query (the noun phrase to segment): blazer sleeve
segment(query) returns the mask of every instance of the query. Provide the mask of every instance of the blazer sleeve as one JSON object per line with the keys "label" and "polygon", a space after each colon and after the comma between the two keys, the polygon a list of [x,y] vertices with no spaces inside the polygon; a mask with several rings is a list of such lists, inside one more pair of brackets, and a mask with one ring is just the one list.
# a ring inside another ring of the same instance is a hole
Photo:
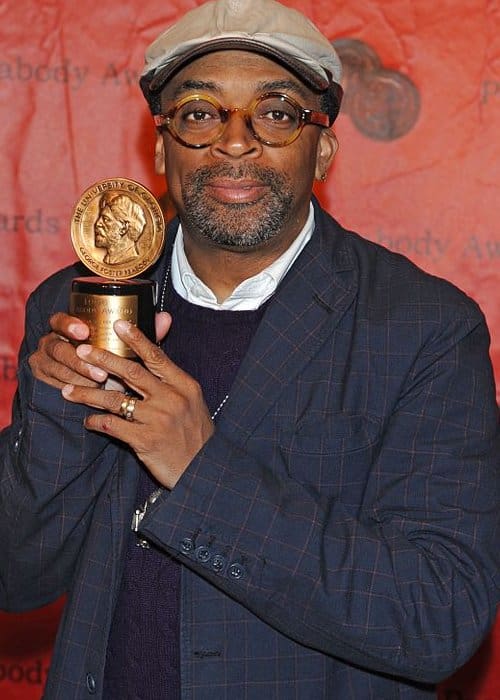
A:
{"label": "blazer sleeve", "polygon": [[362,503],[357,509],[332,496],[326,497],[273,468],[272,460],[264,461],[258,448],[243,447],[221,426],[191,464],[174,489],[158,500],[143,519],[141,531],[276,629],[304,645],[372,670],[426,682],[436,682],[448,676],[471,656],[492,624],[498,599],[499,446],[498,417],[491,366],[488,355],[489,335],[482,316],[476,311],[468,317],[442,323],[421,346],[387,417],[371,463],[367,465],[368,477]]}
{"label": "blazer sleeve", "polygon": [[31,295],[27,305],[25,335],[19,355],[18,372],[18,388],[14,401],[11,425],[0,434],[0,529],[2,533],[2,545],[0,549],[0,608],[13,611],[28,609],[46,604],[66,591],[70,585],[77,558],[85,538],[95,503],[109,472],[109,460],[105,459],[106,440],[85,431],[83,421],[87,409],[64,401],[59,391],[34,378],[28,364],[29,355],[36,349],[39,338],[47,332],[49,316],[57,309],[60,297],[62,307],[66,303],[67,293],[59,277],[54,284],[47,283]]}

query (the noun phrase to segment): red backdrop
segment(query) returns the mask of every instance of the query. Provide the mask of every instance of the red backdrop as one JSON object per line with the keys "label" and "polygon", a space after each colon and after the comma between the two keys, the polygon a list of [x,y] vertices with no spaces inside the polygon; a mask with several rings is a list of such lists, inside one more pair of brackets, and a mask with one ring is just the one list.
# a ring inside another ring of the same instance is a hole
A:
{"label": "red backdrop", "polygon": [[[287,4],[302,9],[337,46],[346,64],[346,101],[336,129],[341,145],[335,168],[327,183],[318,189],[319,198],[344,225],[405,254],[428,271],[450,279],[481,303],[492,333],[491,353],[498,378],[500,371],[500,307],[498,300],[500,241],[498,230],[500,145],[498,138],[500,107],[500,5],[498,0],[363,0],[351,4],[340,0],[287,0]],[[0,4],[0,246],[1,264],[0,287],[0,426],[8,423],[11,398],[15,389],[16,353],[22,334],[25,301],[31,289],[53,271],[75,259],[68,234],[73,205],[93,181],[121,175],[140,181],[162,198],[165,186],[152,172],[154,129],[136,83],[145,46],[171,21],[199,3],[192,0],[79,0],[4,0]],[[21,615],[0,615],[0,697],[4,700],[34,700],[40,697],[62,602],[45,609]],[[500,660],[500,630],[498,626],[473,660],[440,690],[441,700],[499,700],[500,682],[496,669]]]}

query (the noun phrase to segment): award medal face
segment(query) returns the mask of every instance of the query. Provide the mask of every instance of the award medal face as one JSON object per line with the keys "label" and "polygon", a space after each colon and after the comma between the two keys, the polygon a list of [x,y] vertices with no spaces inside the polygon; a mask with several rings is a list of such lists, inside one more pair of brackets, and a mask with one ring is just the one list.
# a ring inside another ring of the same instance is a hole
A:
{"label": "award medal face", "polygon": [[86,267],[99,276],[112,280],[126,280],[140,274],[154,264],[161,254],[165,237],[165,225],[162,210],[152,193],[142,185],[132,180],[124,178],[113,178],[99,181],[85,191],[74,209],[71,224],[71,238],[76,254]]}
{"label": "award medal face", "polygon": [[122,177],[97,182],[86,190],[75,207],[71,223],[71,237],[74,248],[79,258],[98,277],[81,277],[73,279],[69,302],[69,313],[85,322],[89,329],[89,335],[86,341],[123,357],[134,358],[136,354],[119,337],[114,330],[115,321],[125,319],[140,329],[151,342],[156,342],[155,317],[156,284],[148,279],[131,279],[151,267],[160,256],[164,243],[164,220],[161,208],[151,192],[137,182]]}

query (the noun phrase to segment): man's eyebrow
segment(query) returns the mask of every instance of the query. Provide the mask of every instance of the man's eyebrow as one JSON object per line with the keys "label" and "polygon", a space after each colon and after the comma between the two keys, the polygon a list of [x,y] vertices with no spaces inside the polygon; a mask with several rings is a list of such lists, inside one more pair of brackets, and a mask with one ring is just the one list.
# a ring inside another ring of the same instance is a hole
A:
{"label": "man's eyebrow", "polygon": [[280,79],[276,80],[259,82],[256,89],[261,92],[273,92],[280,91],[289,92],[291,91],[301,96],[305,100],[311,100],[311,95],[301,83],[288,79]]}
{"label": "man's eyebrow", "polygon": [[174,99],[186,92],[192,91],[203,92],[203,91],[220,92],[220,85],[212,81],[204,81],[192,79],[188,79],[181,83],[175,90],[173,96]]}

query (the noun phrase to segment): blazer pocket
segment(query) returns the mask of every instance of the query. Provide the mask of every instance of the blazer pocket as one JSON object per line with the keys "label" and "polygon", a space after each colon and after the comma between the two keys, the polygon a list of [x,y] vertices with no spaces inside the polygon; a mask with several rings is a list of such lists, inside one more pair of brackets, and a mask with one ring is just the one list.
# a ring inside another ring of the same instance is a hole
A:
{"label": "blazer pocket", "polygon": [[309,415],[298,423],[293,431],[283,431],[281,442],[283,448],[289,451],[312,454],[330,454],[350,452],[358,450],[362,450],[376,442],[380,431],[381,422],[378,418],[368,415],[356,414],[345,412],[337,412],[323,414]]}
{"label": "blazer pocket", "polygon": [[281,436],[280,450],[286,471],[290,477],[321,492],[323,496],[330,494],[341,498],[347,503],[360,503],[377,448],[381,431],[381,421],[377,417],[345,412],[309,415],[298,423],[294,431],[284,431]]}

